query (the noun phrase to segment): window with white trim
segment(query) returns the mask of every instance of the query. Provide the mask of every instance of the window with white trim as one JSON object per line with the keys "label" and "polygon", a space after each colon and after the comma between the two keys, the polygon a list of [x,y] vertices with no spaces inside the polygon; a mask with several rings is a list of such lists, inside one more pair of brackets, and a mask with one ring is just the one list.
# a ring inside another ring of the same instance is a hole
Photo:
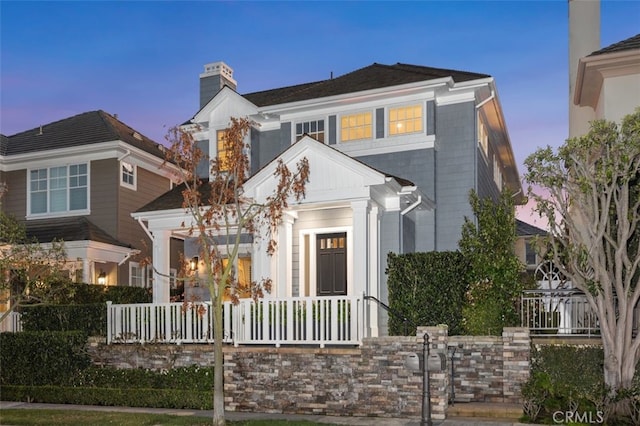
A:
{"label": "window with white trim", "polygon": [[486,158],[488,157],[489,138],[487,129],[481,116],[478,113],[477,122],[477,137],[478,143],[484,153]]}
{"label": "window with white trim", "polygon": [[325,133],[324,120],[313,120],[304,122],[296,123],[296,133],[295,142],[299,141],[303,136],[305,134],[321,142],[325,142]]}
{"label": "window with white trim", "polygon": [[43,214],[56,214],[61,213],[88,210],[88,163],[77,164],[46,168],[34,169],[29,170],[29,214],[34,215]]}
{"label": "window with white trim", "polygon": [[138,262],[129,262],[129,286],[134,287],[145,287],[144,280],[144,268],[140,266]]}
{"label": "window with white trim", "polygon": [[121,160],[121,185],[132,189],[136,189],[136,166],[130,163]]}
{"label": "window with white trim", "polygon": [[341,116],[341,141],[346,142],[365,139],[371,139],[373,126],[372,111],[348,115]]}
{"label": "window with white trim", "polygon": [[389,126],[389,135],[393,136],[405,134],[422,132],[423,128],[423,111],[422,106],[418,104],[419,105],[406,106],[389,109],[389,114],[388,118]]}
{"label": "window with white trim", "polygon": [[527,266],[536,266],[537,264],[537,256],[533,242],[533,241],[529,240],[525,240],[525,261]]}

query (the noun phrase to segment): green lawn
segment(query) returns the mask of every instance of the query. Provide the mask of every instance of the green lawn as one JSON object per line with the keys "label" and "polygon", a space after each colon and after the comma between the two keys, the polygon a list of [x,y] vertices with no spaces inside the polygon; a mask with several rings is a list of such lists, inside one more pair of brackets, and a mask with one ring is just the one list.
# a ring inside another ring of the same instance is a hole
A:
{"label": "green lawn", "polygon": [[[127,426],[203,426],[211,424],[211,418],[155,414],[135,413],[121,413],[92,411],[56,410],[38,409],[34,410],[24,409],[5,409],[0,412],[0,424],[16,426],[21,425],[50,425],[83,426],[89,425],[96,426],[110,425]],[[283,425],[287,426],[300,425],[312,426],[319,423],[303,421],[258,420],[254,421],[226,422],[232,426],[278,426]]]}

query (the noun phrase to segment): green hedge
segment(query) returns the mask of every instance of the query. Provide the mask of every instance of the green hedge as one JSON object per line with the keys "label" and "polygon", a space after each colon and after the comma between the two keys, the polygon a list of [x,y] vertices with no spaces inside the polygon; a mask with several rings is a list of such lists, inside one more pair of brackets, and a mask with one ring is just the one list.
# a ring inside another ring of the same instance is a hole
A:
{"label": "green hedge", "polygon": [[61,304],[84,304],[105,303],[108,301],[118,304],[143,303],[150,303],[152,300],[150,289],[137,287],[121,286],[110,286],[87,284],[73,284],[72,296],[67,300],[61,301]]}
{"label": "green hedge", "polygon": [[[441,324],[447,324],[449,328],[449,335],[456,335],[462,332],[462,308],[465,302],[465,293],[467,289],[468,281],[469,265],[460,252],[451,252],[442,252],[413,253],[397,255],[392,253],[388,254],[388,265],[387,269],[389,294],[389,305],[392,310],[407,317],[410,323],[417,326],[429,326]],[[389,334],[394,335],[404,334],[404,325],[401,318],[389,315]],[[415,329],[409,330],[409,334],[415,334]]]}
{"label": "green hedge", "polygon": [[25,306],[20,309],[22,325],[24,331],[82,331],[88,335],[95,336],[106,336],[106,324],[107,312],[105,303],[93,303],[95,304],[73,305],[43,305]]}
{"label": "green hedge", "polygon": [[213,368],[194,365],[189,367],[182,367],[159,371],[143,369],[118,369],[111,367],[102,367],[92,366],[80,372],[70,381],[71,385],[79,387],[116,388],[126,388],[130,389],[137,388],[170,389],[187,389],[195,391],[210,391],[213,387]]}
{"label": "green hedge", "polygon": [[212,409],[213,390],[203,391],[175,389],[89,388],[85,388],[58,386],[14,386],[2,385],[0,389],[3,399],[10,401],[25,401],[45,403],[115,406],[145,407],[187,409]]}
{"label": "green hedge", "polygon": [[86,342],[86,334],[79,332],[44,332],[0,333],[0,384],[25,385],[64,385],[80,371],[86,368],[91,364],[91,360],[84,350]]}

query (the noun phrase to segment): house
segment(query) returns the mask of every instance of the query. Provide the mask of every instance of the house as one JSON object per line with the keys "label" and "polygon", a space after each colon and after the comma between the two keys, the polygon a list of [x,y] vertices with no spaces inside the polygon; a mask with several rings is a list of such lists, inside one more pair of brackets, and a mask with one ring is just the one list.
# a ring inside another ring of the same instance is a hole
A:
{"label": "house", "polygon": [[589,123],[597,118],[620,122],[624,116],[633,112],[640,104],[640,34],[636,35],[602,48],[600,44],[600,1],[569,1],[570,32],[569,43],[570,76],[569,123],[569,137],[581,136],[589,132]]}
{"label": "house", "polygon": [[[9,136],[2,136],[0,155],[0,182],[4,190],[1,206],[3,212],[12,215],[25,224],[28,235],[45,244],[57,239],[64,241],[71,278],[78,282],[112,285],[146,286],[150,285],[148,269],[141,264],[142,259],[151,255],[149,238],[129,214],[172,188],[176,169],[170,163],[162,167],[164,160],[163,147],[125,124],[115,116],[100,110],[80,114]],[[172,244],[172,250],[178,250],[178,244]],[[176,265],[168,265],[172,271]]]}
{"label": "house", "polygon": [[[304,201],[290,206],[278,231],[278,252],[270,259],[259,241],[247,236],[236,268],[248,270],[253,278],[270,277],[275,284],[269,298],[316,297],[366,295],[388,302],[385,271],[387,253],[457,249],[464,217],[474,217],[467,198],[472,188],[481,196],[497,198],[502,188],[508,188],[521,199],[521,185],[495,82],[490,75],[399,63],[392,65],[374,63],[346,74],[324,80],[240,95],[231,68],[223,62],[207,64],[200,78],[200,108],[184,126],[193,130],[200,147],[210,156],[220,155],[219,142],[232,117],[248,117],[256,123],[248,136],[252,175],[245,185],[245,194],[260,199],[273,188],[274,158],[292,166],[304,156],[310,161],[310,176]],[[176,188],[131,214],[153,237],[155,277],[153,283],[154,302],[169,302],[169,284],[166,276],[171,264],[170,243],[173,238],[183,238],[186,257],[198,255],[197,243],[179,226],[188,218],[181,206],[180,188]],[[386,313],[373,306],[369,316],[371,335],[386,335]]]}
{"label": "house", "polygon": [[533,275],[536,269],[542,261],[540,254],[541,250],[537,249],[540,243],[536,238],[545,236],[547,235],[547,231],[517,219],[516,220],[516,235],[515,252],[519,259],[525,267],[527,274]]}

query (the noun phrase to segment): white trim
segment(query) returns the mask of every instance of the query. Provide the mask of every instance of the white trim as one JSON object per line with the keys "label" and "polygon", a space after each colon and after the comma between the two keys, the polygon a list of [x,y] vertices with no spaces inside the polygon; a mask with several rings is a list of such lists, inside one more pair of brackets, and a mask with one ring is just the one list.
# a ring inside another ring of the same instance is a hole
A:
{"label": "white trim", "polygon": [[426,135],[422,133],[418,134],[403,135],[401,138],[395,136],[390,138],[367,140],[363,140],[351,142],[346,142],[331,146],[347,155],[357,157],[357,156],[381,154],[433,148],[435,147],[435,135]]}
{"label": "white trim", "polygon": [[[343,232],[346,233],[347,243],[347,295],[353,296],[353,235],[353,226],[342,226],[338,227],[311,228],[299,230],[298,234],[299,254],[298,253],[299,276],[298,285],[300,294],[305,287],[304,278],[307,273],[305,266],[305,258],[309,258],[309,269],[308,273],[309,279],[309,297],[316,297],[317,291],[317,280],[316,247],[317,235],[322,234],[339,233]],[[305,235],[309,237],[309,253],[305,253],[305,246],[299,242],[304,241]],[[287,250],[292,250],[292,247],[288,247]]]}

